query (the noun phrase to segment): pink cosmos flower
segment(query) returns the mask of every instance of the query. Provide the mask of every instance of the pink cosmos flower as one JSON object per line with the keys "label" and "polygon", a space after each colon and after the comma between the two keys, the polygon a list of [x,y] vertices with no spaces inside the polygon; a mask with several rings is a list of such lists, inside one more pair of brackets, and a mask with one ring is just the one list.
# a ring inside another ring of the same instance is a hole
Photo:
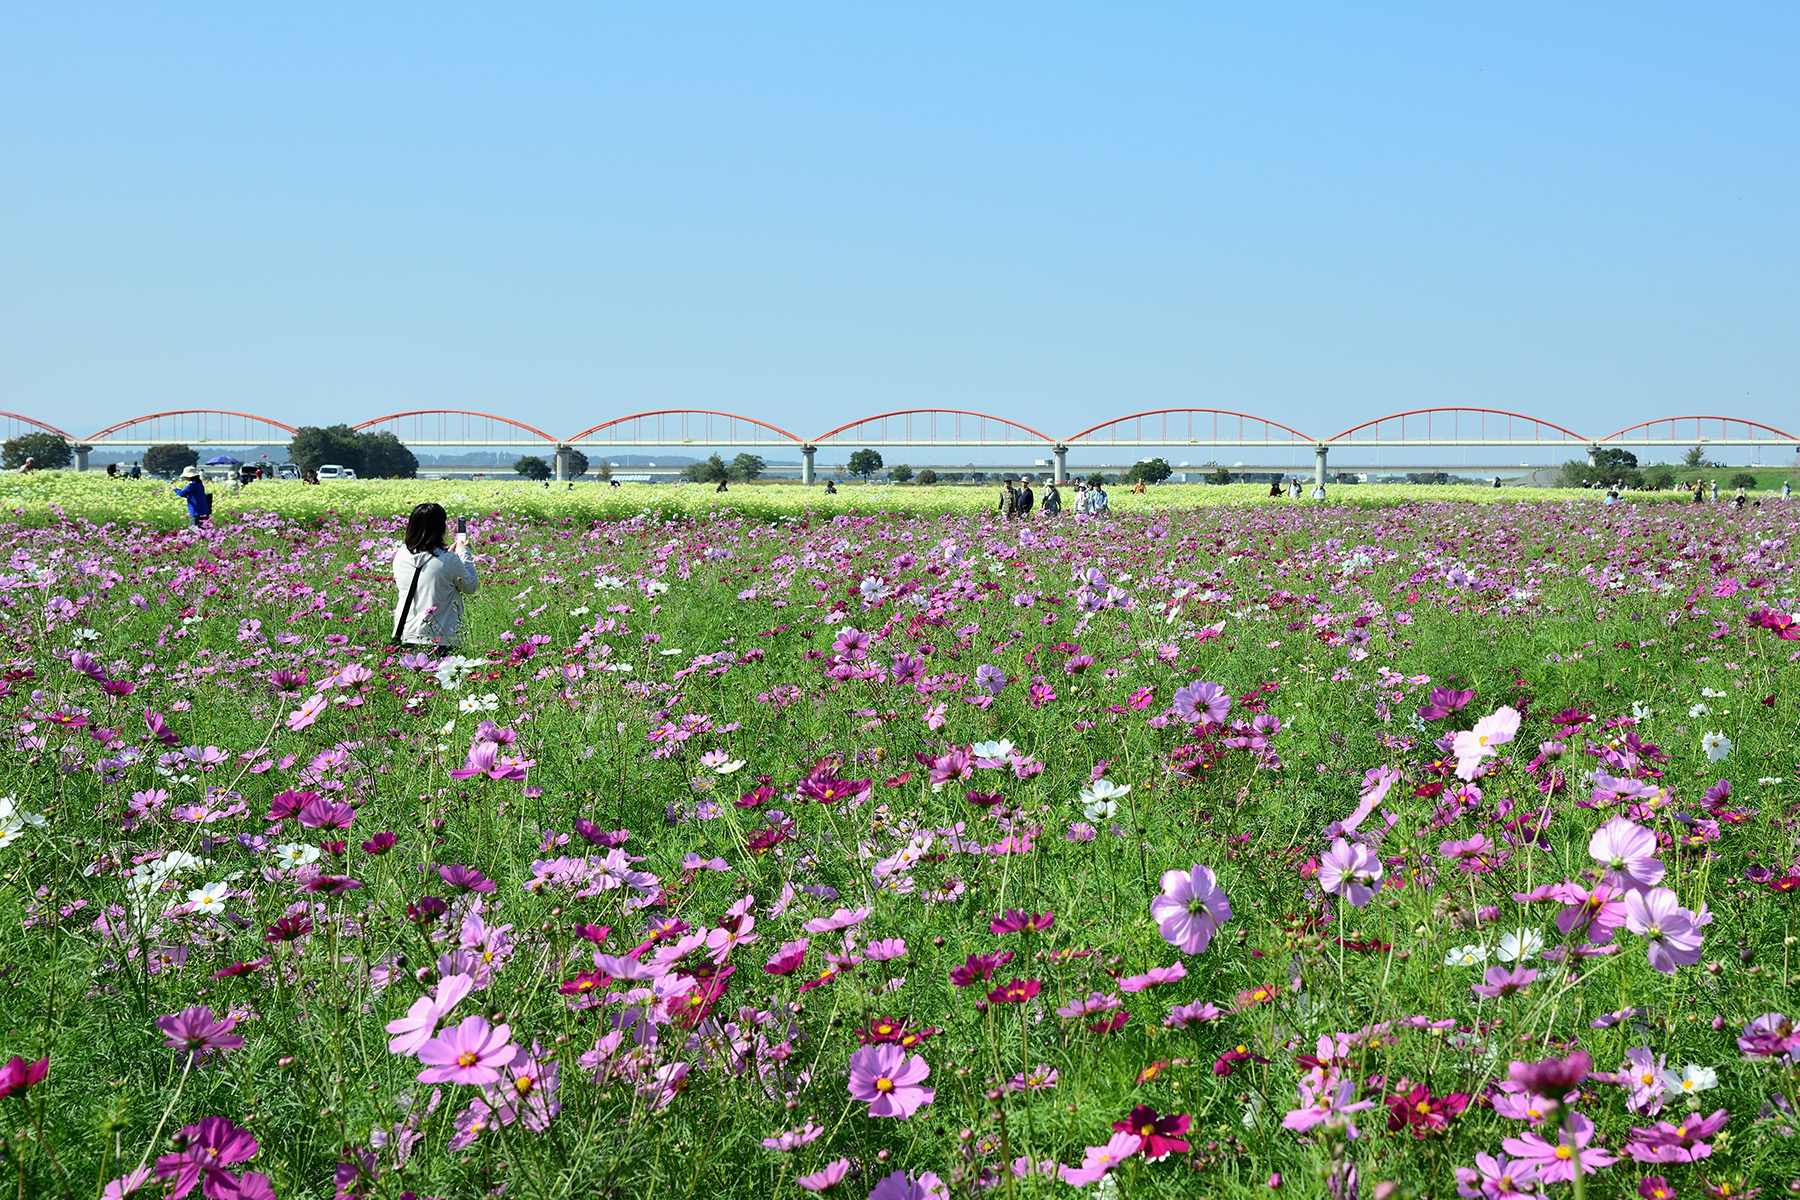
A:
{"label": "pink cosmos flower", "polygon": [[1511,995],[1522,990],[1536,980],[1539,974],[1538,969],[1518,967],[1510,968],[1496,966],[1487,968],[1484,974],[1484,983],[1470,985],[1471,990],[1476,996],[1495,999]]}
{"label": "pink cosmos flower", "polygon": [[944,1200],[950,1193],[938,1176],[929,1171],[923,1172],[915,1179],[907,1175],[904,1171],[896,1170],[877,1183],[869,1194],[869,1200]]}
{"label": "pink cosmos flower", "polygon": [[800,939],[795,941],[784,943],[778,951],[769,958],[764,967],[767,973],[780,976],[790,974],[802,964],[809,945],[809,939]]}
{"label": "pink cosmos flower", "polygon": [[1554,1130],[1557,1140],[1553,1143],[1536,1132],[1527,1132],[1521,1136],[1504,1138],[1504,1150],[1533,1166],[1541,1183],[1571,1182],[1575,1177],[1577,1158],[1582,1174],[1591,1174],[1618,1161],[1617,1157],[1592,1144],[1595,1133],[1593,1123],[1580,1113],[1571,1113],[1564,1125]]}
{"label": "pink cosmos flower", "polygon": [[297,816],[299,824],[307,828],[348,828],[354,820],[355,811],[350,805],[320,797],[315,797],[298,810]]}
{"label": "pink cosmos flower", "polygon": [[805,933],[817,935],[855,926],[867,920],[872,911],[871,907],[864,907],[856,909],[839,908],[829,917],[812,919],[804,923],[802,928]]}
{"label": "pink cosmos flower", "polygon": [[196,1006],[177,1013],[157,1018],[156,1023],[165,1035],[167,1046],[180,1050],[184,1049],[196,1055],[208,1050],[238,1048],[244,1045],[244,1038],[231,1032],[237,1022],[231,1018],[216,1019],[209,1006]]}
{"label": "pink cosmos flower", "polygon": [[420,1082],[483,1085],[495,1083],[500,1079],[500,1068],[512,1062],[520,1048],[510,1042],[510,1027],[506,1025],[492,1026],[481,1016],[471,1016],[458,1025],[446,1029],[419,1048],[418,1057],[428,1068],[417,1075]]}
{"label": "pink cosmos flower", "polygon": [[1375,1101],[1354,1101],[1356,1081],[1346,1079],[1334,1083],[1321,1079],[1316,1072],[1302,1080],[1298,1087],[1300,1106],[1284,1115],[1282,1127],[1302,1134],[1325,1122],[1336,1119],[1341,1122],[1347,1136],[1354,1141],[1361,1133],[1348,1114],[1372,1108]]}
{"label": "pink cosmos flower", "polygon": [[828,1164],[817,1172],[798,1177],[795,1182],[803,1190],[816,1193],[826,1191],[834,1187],[843,1180],[851,1164],[848,1158],[840,1158]]}
{"label": "pink cosmos flower", "polygon": [[1659,1121],[1649,1128],[1632,1127],[1633,1140],[1626,1147],[1635,1161],[1642,1163],[1673,1163],[1696,1162],[1711,1155],[1712,1147],[1704,1140],[1721,1130],[1729,1121],[1729,1111],[1722,1108],[1704,1119],[1693,1113],[1678,1122]]}
{"label": "pink cosmos flower", "polygon": [[930,1075],[930,1067],[921,1056],[909,1056],[898,1044],[879,1044],[862,1047],[853,1054],[850,1062],[848,1088],[852,1098],[870,1103],[869,1116],[908,1119],[918,1108],[934,1100],[934,1089],[919,1085]]}
{"label": "pink cosmos flower", "polygon": [[1194,1002],[1189,1004],[1175,1007],[1164,1021],[1166,1027],[1174,1029],[1185,1029],[1192,1025],[1203,1024],[1217,1019],[1224,1014],[1211,1002]]}
{"label": "pink cosmos flower", "polygon": [[1498,756],[1497,747],[1512,741],[1520,725],[1521,714],[1510,706],[1501,706],[1494,713],[1479,719],[1472,730],[1455,733],[1452,743],[1452,750],[1458,761],[1456,775],[1465,781],[1473,781],[1485,759]]}
{"label": "pink cosmos flower", "polygon": [[1675,892],[1664,888],[1655,888],[1647,892],[1628,892],[1624,901],[1626,928],[1647,940],[1647,958],[1654,970],[1672,975],[1679,966],[1697,964],[1702,954],[1702,939],[1699,932],[1700,918],[1679,905]]}
{"label": "pink cosmos flower", "polygon": [[1229,903],[1210,868],[1195,864],[1190,872],[1172,870],[1164,873],[1161,879],[1162,894],[1151,901],[1151,912],[1165,940],[1189,954],[1204,953],[1217,929],[1234,915]]}
{"label": "pink cosmos flower", "polygon": [[1475,1168],[1456,1168],[1457,1193],[1466,1200],[1514,1200],[1522,1193],[1522,1185],[1530,1185],[1537,1179],[1536,1169],[1530,1162],[1508,1159],[1504,1153],[1498,1156],[1478,1152]]}
{"label": "pink cosmos flower", "polygon": [[1103,1177],[1105,1173],[1136,1153],[1142,1141],[1136,1134],[1125,1132],[1116,1132],[1103,1146],[1088,1147],[1080,1167],[1064,1169],[1062,1181],[1076,1187],[1082,1187]]}
{"label": "pink cosmos flower", "polygon": [[386,1031],[395,1035],[389,1042],[389,1052],[398,1055],[414,1055],[434,1036],[440,1023],[473,988],[473,980],[469,975],[453,974],[440,979],[434,996],[421,997],[411,1005],[406,1015],[389,1022],[385,1027]]}
{"label": "pink cosmos flower", "polygon": [[1589,849],[1591,857],[1608,868],[1627,887],[1635,890],[1649,888],[1658,884],[1665,874],[1664,864],[1655,857],[1657,846],[1654,834],[1623,817],[1615,817],[1604,824],[1591,836]]}
{"label": "pink cosmos flower", "polygon": [[871,961],[877,962],[890,961],[905,957],[907,950],[905,940],[898,938],[887,938],[871,942],[864,950],[865,957]]}
{"label": "pink cosmos flower", "polygon": [[236,1196],[238,1180],[222,1168],[253,1158],[260,1148],[257,1139],[248,1131],[236,1126],[226,1117],[207,1117],[178,1131],[171,1140],[176,1151],[156,1157],[155,1172],[169,1187],[168,1200],[179,1200],[200,1184],[207,1198]]}
{"label": "pink cosmos flower", "polygon": [[777,1150],[786,1153],[808,1144],[815,1140],[826,1132],[824,1128],[813,1124],[809,1119],[799,1130],[785,1131],[762,1140],[762,1145],[766,1148]]}
{"label": "pink cosmos flower", "polygon": [[300,708],[288,715],[285,722],[290,731],[300,731],[315,723],[321,714],[327,709],[329,702],[322,694],[315,694],[307,699]]}
{"label": "pink cosmos flower", "polygon": [[1188,973],[1183,965],[1178,962],[1171,966],[1154,968],[1142,974],[1125,977],[1119,981],[1120,989],[1126,992],[1140,992],[1159,985],[1175,982],[1185,977]]}
{"label": "pink cosmos flower", "polygon": [[1566,935],[1585,928],[1587,940],[1596,945],[1610,942],[1616,930],[1624,921],[1622,897],[1625,889],[1619,884],[1601,882],[1591,890],[1571,881],[1551,886],[1551,897],[1568,906],[1559,911],[1555,919],[1558,929]]}
{"label": "pink cosmos flower", "polygon": [[1384,868],[1378,856],[1363,844],[1352,845],[1343,838],[1337,838],[1321,858],[1317,879],[1322,890],[1329,894],[1336,894],[1353,907],[1362,907],[1368,903],[1384,874]]}

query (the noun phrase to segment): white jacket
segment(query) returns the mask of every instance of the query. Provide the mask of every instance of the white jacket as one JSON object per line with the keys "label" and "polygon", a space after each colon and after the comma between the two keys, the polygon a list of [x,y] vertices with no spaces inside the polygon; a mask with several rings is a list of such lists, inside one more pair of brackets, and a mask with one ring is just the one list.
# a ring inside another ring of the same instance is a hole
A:
{"label": "white jacket", "polygon": [[393,571],[398,593],[389,630],[398,623],[417,569],[419,584],[399,640],[410,645],[440,645],[458,647],[462,645],[463,595],[474,595],[480,587],[474,563],[448,550],[411,553],[402,544],[395,552]]}

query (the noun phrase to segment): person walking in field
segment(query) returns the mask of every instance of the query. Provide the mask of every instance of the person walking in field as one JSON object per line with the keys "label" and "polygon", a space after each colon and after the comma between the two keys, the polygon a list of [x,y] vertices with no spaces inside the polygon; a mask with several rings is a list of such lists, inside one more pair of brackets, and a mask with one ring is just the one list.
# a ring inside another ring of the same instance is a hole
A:
{"label": "person walking in field", "polygon": [[998,509],[1003,519],[1010,519],[1018,514],[1018,494],[1015,489],[1013,481],[1009,478],[1003,481],[1003,488],[999,496]]}
{"label": "person walking in field", "polygon": [[1021,479],[1021,488],[1018,500],[1018,513],[1022,519],[1029,519],[1036,501],[1028,476]]}
{"label": "person walking in field", "polygon": [[394,615],[392,642],[444,657],[464,645],[463,597],[476,594],[480,586],[477,571],[468,550],[466,531],[456,532],[453,549],[446,549],[447,519],[443,506],[429,501],[414,507],[409,517],[403,543],[394,553],[393,573],[398,595]]}
{"label": "person walking in field", "polygon": [[211,510],[211,498],[205,489],[204,482],[197,467],[190,465],[182,470],[180,477],[184,482],[174,490],[186,503],[191,527],[199,528],[209,518]]}
{"label": "person walking in field", "polygon": [[1053,517],[1059,514],[1062,504],[1060,493],[1056,482],[1053,478],[1047,485],[1041,507],[1042,513],[1047,517]]}

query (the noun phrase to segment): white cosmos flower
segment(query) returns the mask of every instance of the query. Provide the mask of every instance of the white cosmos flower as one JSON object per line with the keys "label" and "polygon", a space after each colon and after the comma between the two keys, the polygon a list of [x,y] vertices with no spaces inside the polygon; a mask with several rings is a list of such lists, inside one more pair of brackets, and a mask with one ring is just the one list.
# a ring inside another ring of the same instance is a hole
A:
{"label": "white cosmos flower", "polygon": [[1716,690],[1706,687],[1702,687],[1702,695],[1708,698],[1721,698],[1727,695],[1724,691]]}
{"label": "white cosmos flower", "polygon": [[1709,760],[1713,762],[1722,761],[1729,756],[1733,748],[1733,742],[1721,732],[1708,732],[1703,735],[1701,742],[1702,748]]}
{"label": "white cosmos flower", "polygon": [[569,615],[574,616],[582,616],[587,615],[592,611],[589,607],[584,605],[576,608],[569,611]]}
{"label": "white cosmos flower", "polygon": [[230,892],[229,884],[222,882],[216,882],[188,891],[187,900],[194,912],[204,915],[221,915],[225,910],[225,902]]}
{"label": "white cosmos flower", "polygon": [[1090,821],[1098,821],[1111,818],[1116,812],[1117,807],[1116,803],[1110,800],[1096,800],[1086,805],[1084,810],[1085,814]]}
{"label": "white cosmos flower", "polygon": [[685,652],[680,648],[666,648],[658,651],[660,655],[666,657],[671,657],[680,655]]}
{"label": "white cosmos flower", "polygon": [[1654,716],[1654,710],[1650,706],[1639,703],[1634,703],[1632,713],[1635,720],[1642,721],[1646,721]]}
{"label": "white cosmos flower", "polygon": [[19,810],[16,806],[16,797],[9,795],[0,798],[0,825],[17,823],[42,828],[48,823],[42,814]]}
{"label": "white cosmos flower", "polygon": [[1095,781],[1081,793],[1081,798],[1084,803],[1091,803],[1097,800],[1120,800],[1131,792],[1131,785],[1117,785],[1105,779]]}
{"label": "white cosmos flower", "polygon": [[0,826],[0,849],[9,846],[23,836],[22,828],[16,821]]}
{"label": "white cosmos flower", "polygon": [[1710,708],[1705,703],[1701,702],[1690,706],[1688,713],[1689,718],[1694,719],[1704,717],[1710,714]]}
{"label": "white cosmos flower", "polygon": [[276,847],[274,851],[277,858],[286,866],[295,867],[306,865],[318,860],[321,852],[317,846],[300,843],[288,843]]}
{"label": "white cosmos flower", "polygon": [[1715,1069],[1694,1064],[1688,1064],[1679,1073],[1672,1070],[1665,1070],[1662,1074],[1662,1080],[1668,1091],[1675,1093],[1694,1093],[1715,1088],[1719,1085]]}
{"label": "white cosmos flower", "polygon": [[616,576],[606,575],[595,580],[595,587],[600,590],[618,590],[625,586],[625,581]]}
{"label": "white cosmos flower", "polygon": [[1537,958],[1544,950],[1544,940],[1536,930],[1520,929],[1506,933],[1500,937],[1495,955],[1499,962],[1506,963]]}
{"label": "white cosmos flower", "polygon": [[715,772],[720,775],[726,775],[734,773],[746,765],[746,760],[736,759],[720,764],[714,768]]}
{"label": "white cosmos flower", "polygon": [[653,596],[665,593],[669,591],[669,586],[666,582],[655,579],[646,581],[645,588],[646,593]]}
{"label": "white cosmos flower", "polygon": [[1444,960],[1446,966],[1472,966],[1486,962],[1490,953],[1485,945],[1471,944],[1452,949]]}
{"label": "white cosmos flower", "polygon": [[1013,752],[1016,746],[1008,739],[974,743],[971,747],[972,754],[977,758],[996,759],[1008,758]]}

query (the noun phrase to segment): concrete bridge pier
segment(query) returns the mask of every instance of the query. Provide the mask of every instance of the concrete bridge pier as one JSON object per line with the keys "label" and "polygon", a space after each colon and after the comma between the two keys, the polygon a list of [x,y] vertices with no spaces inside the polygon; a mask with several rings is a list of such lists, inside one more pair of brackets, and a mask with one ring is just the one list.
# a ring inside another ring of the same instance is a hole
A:
{"label": "concrete bridge pier", "polygon": [[1322,443],[1315,443],[1315,486],[1325,486],[1327,473],[1328,444]]}
{"label": "concrete bridge pier", "polygon": [[1068,450],[1067,445],[1058,444],[1053,447],[1054,469],[1054,481],[1060,485],[1068,482],[1066,462]]}
{"label": "concrete bridge pier", "polygon": [[803,457],[801,480],[802,484],[810,486],[815,482],[815,471],[814,462],[816,449],[813,445],[807,444],[801,447],[802,459]]}

